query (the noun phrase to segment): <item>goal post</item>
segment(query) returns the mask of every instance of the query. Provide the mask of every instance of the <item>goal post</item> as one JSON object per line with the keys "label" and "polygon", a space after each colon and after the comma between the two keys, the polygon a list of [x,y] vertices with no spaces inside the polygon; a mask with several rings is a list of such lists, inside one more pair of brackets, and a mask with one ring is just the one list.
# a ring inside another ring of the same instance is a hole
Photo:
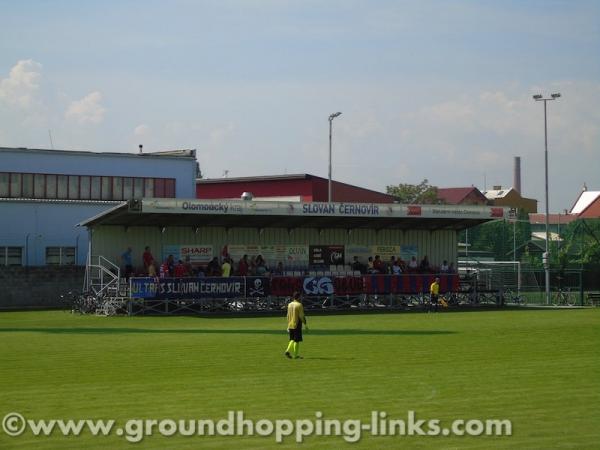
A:
{"label": "goal post", "polygon": [[498,289],[514,289],[519,295],[523,287],[523,275],[520,261],[492,261],[470,260],[459,260],[458,265],[460,275],[470,274],[476,274],[479,282],[487,289],[491,290]]}

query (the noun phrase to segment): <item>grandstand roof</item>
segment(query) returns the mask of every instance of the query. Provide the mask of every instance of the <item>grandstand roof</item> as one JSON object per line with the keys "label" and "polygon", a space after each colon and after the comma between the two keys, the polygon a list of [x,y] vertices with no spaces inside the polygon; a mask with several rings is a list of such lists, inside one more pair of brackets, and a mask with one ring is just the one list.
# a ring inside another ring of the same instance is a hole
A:
{"label": "grandstand roof", "polygon": [[79,224],[81,226],[110,225],[133,226],[179,226],[202,227],[209,226],[230,228],[235,227],[264,228],[332,228],[353,229],[357,228],[374,229],[453,229],[458,230],[468,228],[478,224],[507,217],[508,208],[484,206],[414,205],[360,203],[307,203],[184,199],[152,199],[124,202]]}

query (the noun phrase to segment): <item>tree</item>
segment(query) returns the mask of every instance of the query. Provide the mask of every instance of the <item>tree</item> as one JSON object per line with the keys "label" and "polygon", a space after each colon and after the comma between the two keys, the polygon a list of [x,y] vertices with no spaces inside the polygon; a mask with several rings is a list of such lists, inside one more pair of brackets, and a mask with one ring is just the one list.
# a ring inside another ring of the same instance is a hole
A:
{"label": "tree", "polygon": [[396,186],[392,185],[387,185],[386,192],[394,197],[399,203],[408,204],[436,204],[441,203],[437,196],[437,187],[428,184],[428,180],[424,179],[419,185],[405,184],[400,184]]}

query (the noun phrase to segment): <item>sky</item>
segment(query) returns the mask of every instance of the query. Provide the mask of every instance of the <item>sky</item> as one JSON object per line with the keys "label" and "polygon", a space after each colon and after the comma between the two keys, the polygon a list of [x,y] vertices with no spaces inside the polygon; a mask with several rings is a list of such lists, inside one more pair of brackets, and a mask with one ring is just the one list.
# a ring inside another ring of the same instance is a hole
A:
{"label": "sky", "polygon": [[203,174],[209,178],[309,173],[327,178],[329,147],[329,114],[343,112],[333,123],[333,179],[384,192],[387,185],[428,183],[440,187],[477,186],[480,190],[513,186],[513,157],[521,156],[522,195],[539,200],[538,211],[544,212],[544,106],[531,95],[561,92],[562,98],[547,103],[550,212],[569,210],[586,183],[588,190],[600,190],[600,2],[595,0],[383,1],[372,0],[124,1],[0,1],[0,146],[120,152],[154,151],[194,147]]}

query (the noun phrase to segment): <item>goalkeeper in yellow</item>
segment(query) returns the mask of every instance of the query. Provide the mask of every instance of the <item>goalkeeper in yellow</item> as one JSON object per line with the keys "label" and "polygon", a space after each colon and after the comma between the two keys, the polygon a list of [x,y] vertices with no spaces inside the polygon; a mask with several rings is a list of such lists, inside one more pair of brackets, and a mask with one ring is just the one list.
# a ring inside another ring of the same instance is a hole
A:
{"label": "goalkeeper in yellow", "polygon": [[289,343],[285,352],[285,357],[292,359],[292,358],[297,359],[301,358],[299,355],[299,345],[302,340],[302,325],[304,324],[307,330],[308,330],[307,322],[304,313],[303,305],[301,303],[299,294],[297,291],[292,294],[292,301],[288,304],[287,315],[287,323],[288,321],[287,329],[289,333]]}

